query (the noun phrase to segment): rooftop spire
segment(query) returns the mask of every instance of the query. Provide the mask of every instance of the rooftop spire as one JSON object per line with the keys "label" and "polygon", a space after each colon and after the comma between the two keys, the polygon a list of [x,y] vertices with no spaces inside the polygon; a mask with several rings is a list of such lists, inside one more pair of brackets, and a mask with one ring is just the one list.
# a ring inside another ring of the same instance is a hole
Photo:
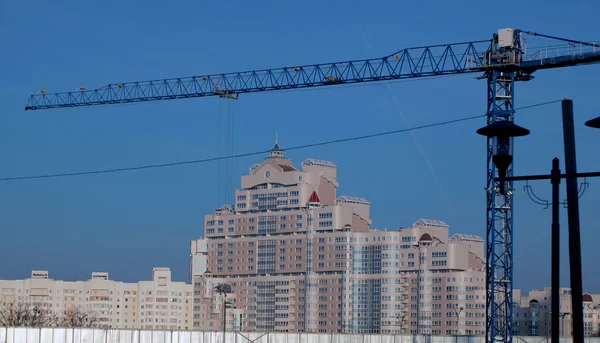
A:
{"label": "rooftop spire", "polygon": [[274,147],[270,150],[269,151],[269,157],[283,157],[284,153],[284,150],[281,149],[278,144],[278,135],[277,131],[276,131]]}

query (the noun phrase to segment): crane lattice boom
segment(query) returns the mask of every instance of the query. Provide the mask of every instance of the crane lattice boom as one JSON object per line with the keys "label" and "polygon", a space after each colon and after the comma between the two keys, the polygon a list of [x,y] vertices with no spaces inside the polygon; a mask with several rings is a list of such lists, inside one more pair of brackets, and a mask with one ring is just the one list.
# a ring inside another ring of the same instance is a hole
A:
{"label": "crane lattice boom", "polygon": [[212,96],[235,96],[244,93],[293,89],[377,81],[395,80],[479,72],[501,67],[519,69],[528,74],[538,69],[554,68],[558,65],[573,65],[596,61],[600,52],[600,45],[570,44],[540,48],[528,54],[523,54],[520,60],[508,60],[501,64],[495,63],[491,60],[491,40],[475,41],[404,49],[380,58],[317,64],[238,72],[144,81],[115,83],[93,90],[82,89],[70,92],[48,93],[44,91],[31,96],[25,109],[30,110],[155,101]]}

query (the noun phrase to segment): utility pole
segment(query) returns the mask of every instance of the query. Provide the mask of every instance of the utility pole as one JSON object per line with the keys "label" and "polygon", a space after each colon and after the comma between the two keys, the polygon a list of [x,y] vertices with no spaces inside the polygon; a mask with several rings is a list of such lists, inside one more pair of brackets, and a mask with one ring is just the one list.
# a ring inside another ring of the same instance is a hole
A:
{"label": "utility pole", "polygon": [[[566,179],[569,243],[570,280],[572,295],[572,307],[573,343],[584,343],[583,307],[582,294],[582,275],[580,234],[578,181],[576,177],[571,177]],[[562,103],[563,132],[564,140],[565,162],[565,171],[567,175],[577,175],[574,121],[573,114],[573,104],[572,100],[565,99]],[[558,315],[558,309],[555,313]]]}
{"label": "utility pole", "polygon": [[[560,308],[560,256],[560,234],[559,211],[559,202],[560,171],[558,158],[554,158],[552,161],[551,178],[552,190],[552,215],[551,238],[551,264],[552,268],[551,273],[551,313],[559,314]],[[559,343],[559,319],[558,315],[551,315],[551,343]]]}

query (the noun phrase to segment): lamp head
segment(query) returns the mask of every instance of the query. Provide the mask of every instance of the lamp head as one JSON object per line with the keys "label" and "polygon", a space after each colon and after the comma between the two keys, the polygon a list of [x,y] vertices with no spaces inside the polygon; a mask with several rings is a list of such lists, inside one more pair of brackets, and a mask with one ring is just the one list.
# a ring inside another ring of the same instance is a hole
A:
{"label": "lamp head", "polygon": [[215,289],[218,293],[225,294],[233,293],[232,292],[231,285],[224,283],[223,283],[216,286]]}
{"label": "lamp head", "polygon": [[505,121],[497,121],[479,129],[477,131],[478,134],[489,137],[489,138],[496,137],[519,137],[529,135],[530,131],[527,129],[515,124],[511,121],[503,120]]}
{"label": "lamp head", "polygon": [[500,193],[505,195],[505,189],[503,180],[506,175],[507,171],[513,160],[510,150],[511,139],[514,137],[519,137],[531,134],[529,130],[515,124],[511,121],[505,120],[501,120],[490,124],[477,130],[478,135],[479,134],[493,139],[493,150],[494,148],[492,159],[494,164],[498,170],[498,173],[501,180],[500,183]]}
{"label": "lamp head", "polygon": [[597,117],[597,118],[589,120],[586,123],[585,121],[585,125],[592,128],[596,128],[600,129],[600,117]]}

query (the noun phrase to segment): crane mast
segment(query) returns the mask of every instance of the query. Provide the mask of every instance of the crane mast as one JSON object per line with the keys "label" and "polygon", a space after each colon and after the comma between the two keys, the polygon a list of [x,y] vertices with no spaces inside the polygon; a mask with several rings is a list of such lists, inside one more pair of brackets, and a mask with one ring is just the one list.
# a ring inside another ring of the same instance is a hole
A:
{"label": "crane mast", "polygon": [[[535,71],[600,62],[600,44],[584,42],[513,29],[501,29],[489,40],[484,40],[404,49],[379,58],[319,64],[304,65],[239,72],[145,81],[116,83],[92,90],[81,88],[75,92],[48,93],[44,90],[30,97],[25,110],[34,110],[157,101],[215,96],[237,99],[240,94],[259,92],[341,85],[345,84],[406,79],[470,73],[480,73],[487,82],[487,124],[499,121],[514,121],[515,107],[514,98],[516,81],[530,81]],[[486,145],[487,154],[486,219],[486,342],[512,343],[513,235],[513,182],[506,183],[507,191],[502,194],[496,181],[497,171],[492,158],[497,147],[494,139],[488,138]],[[539,36],[564,42],[564,45],[539,48],[530,53],[525,48],[524,35]],[[507,171],[507,176],[513,176],[512,164]],[[515,146],[509,141],[511,154]]]}
{"label": "crane mast", "polygon": [[[487,144],[486,230],[486,342],[493,342],[497,340],[505,342],[512,342],[512,328],[513,250],[512,233],[513,227],[512,182],[507,184],[509,192],[500,193],[499,184],[493,180],[497,175],[497,171],[492,159],[496,148],[494,139],[488,137]],[[520,75],[509,66],[517,64],[523,51],[519,35],[508,29],[504,29],[493,37],[491,48],[487,56],[489,65],[505,66],[505,68],[496,68],[486,71],[487,83],[487,124],[500,120],[514,121],[514,88],[516,79],[527,80],[531,78]],[[512,164],[507,172],[507,176],[513,176]],[[514,147],[511,141],[511,154]]]}

